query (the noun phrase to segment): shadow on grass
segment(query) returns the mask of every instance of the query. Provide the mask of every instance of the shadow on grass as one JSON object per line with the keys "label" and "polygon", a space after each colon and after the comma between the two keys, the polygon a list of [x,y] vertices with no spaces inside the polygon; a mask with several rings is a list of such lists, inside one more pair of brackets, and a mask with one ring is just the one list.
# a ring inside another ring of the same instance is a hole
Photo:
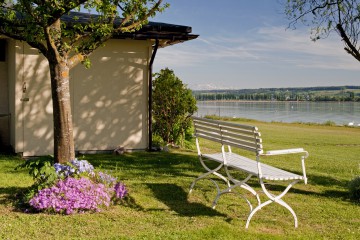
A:
{"label": "shadow on grass", "polygon": [[[342,187],[340,188],[346,187],[347,183],[347,181],[341,180],[339,180],[334,177],[333,177],[326,175],[317,175],[309,173],[307,173],[308,183],[308,184],[313,185],[330,186],[334,187],[335,186]],[[295,171],[291,169],[284,168],[280,168],[286,171],[294,173],[301,176],[304,174],[300,171]]]}
{"label": "shadow on grass", "polygon": [[[184,177],[192,180],[202,173],[204,172],[204,170],[199,162],[196,154],[184,154],[178,153],[156,152],[152,153],[146,152],[139,152],[141,153],[136,153],[120,155],[103,155],[102,157],[90,155],[83,156],[87,159],[96,167],[111,169],[115,169],[115,166],[127,172],[126,177],[130,178],[139,176],[144,174],[147,175],[143,177],[154,176],[162,178],[163,180],[169,177]],[[309,185],[318,186],[322,186],[329,188],[321,192],[307,191],[306,187],[299,190],[298,186],[304,183],[301,182],[295,185],[290,191],[300,194],[321,196],[329,198],[340,198],[344,200],[348,200],[348,193],[346,187],[347,181],[337,179],[334,177],[323,175],[308,174],[309,181]],[[276,191],[283,191],[283,186],[273,185],[269,189]],[[255,177],[250,180],[249,184],[255,187],[259,186],[256,178]],[[301,175],[303,173],[294,171],[298,174]],[[167,191],[170,193],[173,191]]]}
{"label": "shadow on grass", "polygon": [[197,155],[192,155],[175,153],[161,152],[135,152],[130,154],[128,153],[121,155],[103,155],[99,156],[90,155],[80,156],[79,159],[86,159],[96,168],[106,169],[110,171],[117,171],[116,169],[126,173],[125,177],[130,179],[134,177],[144,176],[145,177],[154,177],[158,178],[158,176],[171,177],[171,176],[178,177],[188,177],[193,178],[197,175],[196,171],[201,172],[203,170],[198,160]]}
{"label": "shadow on grass", "polygon": [[335,186],[343,188],[347,188],[346,187],[348,183],[347,181],[341,181],[333,177],[326,176],[322,175],[316,175],[310,174],[309,176],[308,174],[309,184],[316,185],[326,186],[330,186],[334,187]]}
{"label": "shadow on grass", "polygon": [[124,206],[140,211],[144,211],[145,209],[143,207],[136,203],[136,200],[132,197],[128,195],[123,199],[123,202],[122,202]]}
{"label": "shadow on grass", "polygon": [[[87,159],[97,168],[112,170],[118,168],[127,174],[124,174],[128,179],[141,177],[145,178],[154,177],[162,182],[169,178],[179,178],[179,180],[190,179],[192,180],[204,171],[199,162],[196,154],[192,153],[188,154],[159,152],[152,153],[144,152],[120,155],[89,155],[78,157],[81,159]],[[222,215],[218,212],[200,203],[192,203],[187,200],[187,193],[180,187],[174,184],[160,183],[146,184],[153,192],[155,197],[160,201],[167,205],[170,209],[181,215],[190,216],[206,215],[211,216]],[[316,175],[308,174],[309,185],[318,186],[323,186],[327,189],[315,191],[307,190],[306,186],[298,188],[301,183],[295,185],[289,192],[306,195],[312,195],[329,198],[338,198],[349,202],[349,196],[346,188],[347,182],[327,175]],[[17,201],[19,197],[26,189],[17,187],[0,187],[0,204],[8,205]],[[136,203],[134,199],[129,198],[127,203],[129,207],[135,208],[144,211],[144,209]],[[12,160],[20,160],[15,156],[2,156],[0,157],[1,163],[12,162]],[[268,187],[273,191],[282,191],[284,186],[273,185]],[[11,163],[10,166],[1,164],[2,172],[16,165]],[[250,185],[257,187],[259,186],[256,178],[253,178]],[[21,212],[21,209],[16,210]]]}
{"label": "shadow on grass", "polygon": [[23,212],[24,210],[23,206],[19,205],[19,200],[28,189],[29,188],[23,187],[0,187],[0,205],[10,205],[13,207],[15,212]]}
{"label": "shadow on grass", "polygon": [[[215,210],[211,208],[200,203],[189,202],[187,198],[187,193],[180,187],[174,184],[162,183],[155,183],[146,185],[153,191],[155,198],[162,202],[170,208],[170,210],[174,211],[178,214],[182,216],[186,216],[190,217],[197,216],[218,216],[227,217],[226,215],[222,214]],[[160,210],[158,209],[149,209],[152,210]]]}
{"label": "shadow on grass", "polygon": [[[344,185],[333,185],[338,188],[337,190],[331,189],[325,190],[321,192],[310,191],[302,189],[300,189],[296,186],[304,184],[300,182],[292,187],[289,192],[305,195],[311,195],[320,197],[331,198],[338,198],[343,200],[344,201],[348,201],[349,199],[349,193]],[[269,183],[270,184],[266,184],[266,188],[270,191],[274,191],[281,192],[285,189],[286,185],[280,185]],[[327,185],[330,186],[334,186],[332,185]],[[311,184],[314,185],[316,184]]]}

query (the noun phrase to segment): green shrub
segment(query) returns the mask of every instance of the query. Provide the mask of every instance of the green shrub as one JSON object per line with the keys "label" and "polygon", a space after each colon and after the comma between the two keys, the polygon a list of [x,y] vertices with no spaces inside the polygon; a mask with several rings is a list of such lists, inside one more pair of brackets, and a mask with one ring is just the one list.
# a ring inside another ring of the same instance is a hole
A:
{"label": "green shrub", "polygon": [[25,162],[17,166],[14,170],[23,169],[29,169],[29,175],[33,177],[34,183],[22,197],[19,201],[19,205],[26,205],[31,198],[40,190],[48,187],[52,185],[56,181],[57,177],[55,170],[53,166],[54,162],[54,159],[50,157],[41,157],[39,158],[26,160]]}
{"label": "green shrub", "polygon": [[162,136],[156,135],[158,134],[153,134],[152,136],[153,144],[152,142],[153,147],[162,147],[166,145],[166,144],[161,137]]}
{"label": "green shrub", "polygon": [[356,202],[360,202],[360,176],[358,176],[356,177],[350,181],[348,186],[350,195],[350,199],[356,201]]}
{"label": "green shrub", "polygon": [[154,134],[160,136],[166,144],[184,146],[184,140],[187,140],[186,135],[188,130],[192,125],[191,117],[197,110],[196,101],[190,89],[175,75],[173,70],[165,68],[154,74],[155,79],[153,81],[153,121],[154,119],[153,130]]}

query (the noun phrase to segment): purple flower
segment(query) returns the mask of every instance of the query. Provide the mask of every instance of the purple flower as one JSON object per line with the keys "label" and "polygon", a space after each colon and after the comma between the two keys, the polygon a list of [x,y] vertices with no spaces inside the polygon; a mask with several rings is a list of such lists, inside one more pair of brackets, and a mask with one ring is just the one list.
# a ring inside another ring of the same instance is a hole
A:
{"label": "purple flower", "polygon": [[98,179],[100,183],[103,183],[108,185],[109,186],[114,186],[115,183],[116,185],[117,178],[110,175],[106,173],[100,172],[98,172]]}
{"label": "purple flower", "polygon": [[111,198],[109,189],[102,184],[92,182],[92,181],[86,178],[77,179],[69,177],[64,180],[59,180],[56,185],[55,185],[50,188],[46,188],[39,191],[28,203],[37,210],[43,210],[60,212],[68,214],[85,211],[99,211],[102,206],[109,206]]}
{"label": "purple flower", "polygon": [[126,189],[125,185],[120,182],[119,183],[118,181],[114,187],[115,194],[116,198],[120,198],[120,199],[124,198],[127,193],[127,189]]}
{"label": "purple flower", "polygon": [[79,160],[75,159],[70,162],[77,170],[79,174],[80,173],[86,172],[90,174],[92,174],[94,170],[94,167],[86,160]]}
{"label": "purple flower", "polygon": [[78,175],[82,173],[87,173],[91,176],[92,175],[94,175],[94,167],[86,160],[79,160],[75,159],[71,161],[69,165],[68,164],[64,164],[64,165],[59,163],[55,163],[54,166],[56,172],[59,177],[65,177],[63,178],[69,177],[73,177],[74,175]]}
{"label": "purple flower", "polygon": [[88,161],[75,159],[66,164],[54,163],[54,168],[58,176],[58,180],[53,186],[39,190],[29,201],[30,206],[39,211],[44,211],[67,214],[80,213],[87,211],[97,212],[122,198],[127,194],[127,190],[124,184],[117,182],[117,178],[109,174],[101,172],[95,173],[94,168]]}
{"label": "purple flower", "polygon": [[56,172],[58,176],[62,177],[66,177],[71,176],[75,173],[75,169],[68,165],[63,165],[59,163],[55,163],[54,166]]}

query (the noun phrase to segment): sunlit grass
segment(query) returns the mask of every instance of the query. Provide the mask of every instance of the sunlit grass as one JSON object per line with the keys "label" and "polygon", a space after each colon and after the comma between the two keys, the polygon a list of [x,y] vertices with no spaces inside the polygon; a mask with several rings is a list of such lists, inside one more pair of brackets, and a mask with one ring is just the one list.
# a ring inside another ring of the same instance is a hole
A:
{"label": "sunlit grass", "polygon": [[[216,193],[213,184],[207,180],[199,181],[192,194],[188,196],[188,190],[191,183],[202,171],[195,151],[173,150],[169,153],[163,152],[141,152],[122,155],[96,155],[78,156],[90,161],[95,167],[116,176],[125,183],[129,191],[129,196],[122,204],[95,214],[84,214],[67,216],[40,214],[27,214],[20,211],[13,205],[16,194],[32,184],[32,180],[25,170],[15,171],[14,168],[23,160],[14,156],[0,156],[0,239],[357,239],[360,235],[360,206],[349,200],[347,185],[352,178],[360,174],[360,129],[334,126],[316,126],[301,124],[269,123],[256,122],[246,120],[241,123],[257,125],[262,133],[265,150],[295,147],[303,147],[311,154],[306,163],[309,185],[297,184],[284,198],[294,209],[298,216],[299,228],[294,230],[292,217],[286,210],[274,204],[269,205],[256,214],[252,220],[249,229],[245,231],[245,224],[249,209],[243,199],[233,194],[223,195],[214,211],[211,207],[212,201]],[[273,165],[279,165],[292,170],[298,169],[298,162],[286,158],[273,160]],[[214,145],[204,142],[205,147],[213,149]],[[257,186],[255,178],[251,183]],[[274,191],[279,191],[275,186]]]}

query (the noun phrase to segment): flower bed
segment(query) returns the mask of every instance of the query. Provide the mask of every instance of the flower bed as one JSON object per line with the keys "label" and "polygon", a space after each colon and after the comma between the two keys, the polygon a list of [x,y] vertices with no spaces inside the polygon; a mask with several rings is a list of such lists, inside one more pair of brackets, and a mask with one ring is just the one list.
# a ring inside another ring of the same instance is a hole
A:
{"label": "flower bed", "polygon": [[85,211],[98,212],[103,208],[108,207],[122,199],[126,196],[127,190],[124,184],[120,182],[114,177],[104,172],[96,171],[92,165],[87,160],[78,160],[76,159],[65,164],[56,163],[52,165],[47,160],[29,160],[18,167],[29,168],[31,173],[34,177],[35,183],[25,197],[24,202],[30,206],[32,210],[55,213],[69,214],[87,212]]}

